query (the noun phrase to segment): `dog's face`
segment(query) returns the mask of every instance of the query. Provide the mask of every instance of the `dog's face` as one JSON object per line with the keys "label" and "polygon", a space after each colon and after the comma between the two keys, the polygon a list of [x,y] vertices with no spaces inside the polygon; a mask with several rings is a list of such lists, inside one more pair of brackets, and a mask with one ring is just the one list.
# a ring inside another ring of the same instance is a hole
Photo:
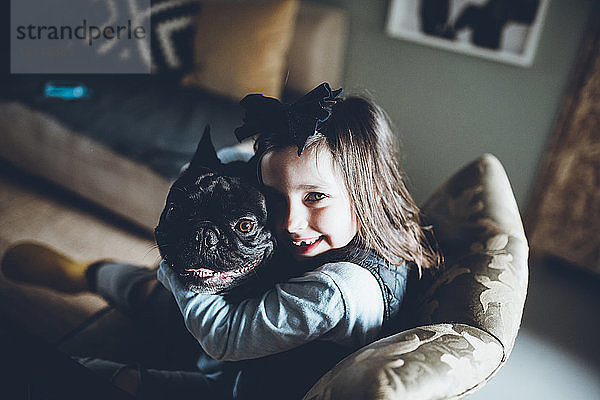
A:
{"label": "dog's face", "polygon": [[165,207],[155,230],[155,238],[163,260],[176,271],[187,288],[198,293],[220,293],[233,288],[254,274],[272,255],[275,245],[275,238],[267,226],[267,210],[264,196],[256,187],[236,177],[222,175],[219,171],[220,164],[206,131],[189,166],[173,184],[168,195]]}

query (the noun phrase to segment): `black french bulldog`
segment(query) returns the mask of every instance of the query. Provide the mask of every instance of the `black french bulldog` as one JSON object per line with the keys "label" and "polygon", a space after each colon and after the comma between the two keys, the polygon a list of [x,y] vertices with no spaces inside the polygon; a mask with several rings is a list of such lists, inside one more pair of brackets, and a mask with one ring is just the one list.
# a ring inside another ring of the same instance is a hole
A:
{"label": "black french bulldog", "polygon": [[276,245],[275,236],[268,227],[266,197],[257,189],[255,171],[252,162],[237,162],[222,164],[218,158],[207,127],[188,167],[173,184],[166,199],[166,204],[155,231],[155,239],[163,260],[176,271],[187,288],[197,293],[225,293],[254,277],[273,255]]}

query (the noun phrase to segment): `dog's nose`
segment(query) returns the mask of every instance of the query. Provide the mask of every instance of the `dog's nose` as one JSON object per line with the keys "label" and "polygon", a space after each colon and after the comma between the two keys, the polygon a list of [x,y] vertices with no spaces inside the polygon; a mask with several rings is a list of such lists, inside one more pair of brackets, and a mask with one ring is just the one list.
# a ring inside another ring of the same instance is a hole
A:
{"label": "dog's nose", "polygon": [[215,228],[204,228],[196,233],[196,241],[202,245],[207,248],[211,248],[217,245],[219,241],[219,231]]}
{"label": "dog's nose", "polygon": [[211,229],[207,229],[205,232],[204,237],[204,242],[206,246],[211,247],[215,246],[218,243],[219,239],[218,232],[215,232],[217,231]]}

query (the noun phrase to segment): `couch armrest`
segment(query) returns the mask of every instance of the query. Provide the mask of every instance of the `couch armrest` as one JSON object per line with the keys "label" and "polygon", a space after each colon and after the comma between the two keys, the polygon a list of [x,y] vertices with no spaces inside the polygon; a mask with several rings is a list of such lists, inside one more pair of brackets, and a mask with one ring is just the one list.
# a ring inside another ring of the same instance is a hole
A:
{"label": "couch armrest", "polygon": [[429,399],[452,398],[462,395],[480,386],[490,378],[501,364],[503,357],[503,348],[499,341],[485,331],[463,324],[436,324],[411,329],[377,341],[359,350],[340,362],[317,382],[305,396],[303,400],[352,399]]}
{"label": "couch armrest", "polygon": [[528,285],[528,246],[517,205],[507,176],[499,160],[491,154],[485,154],[456,173],[434,193],[422,209],[433,228],[445,258],[445,264],[434,282],[423,294],[417,305],[418,325],[452,322],[459,322],[482,329],[498,338],[505,348],[505,356],[510,355],[520,324]]}

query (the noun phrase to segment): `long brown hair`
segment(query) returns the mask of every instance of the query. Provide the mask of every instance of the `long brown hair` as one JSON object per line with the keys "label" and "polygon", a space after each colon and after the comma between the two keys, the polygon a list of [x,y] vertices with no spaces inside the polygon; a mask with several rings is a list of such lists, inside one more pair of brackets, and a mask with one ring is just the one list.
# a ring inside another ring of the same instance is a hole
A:
{"label": "long brown hair", "polygon": [[[430,228],[421,226],[420,211],[406,187],[405,178],[398,161],[396,140],[387,117],[382,109],[366,98],[352,96],[338,101],[331,109],[331,116],[320,129],[320,133],[309,138],[306,145],[305,152],[318,147],[328,148],[341,172],[358,222],[358,231],[357,238],[359,245],[372,249],[392,264],[399,264],[405,261],[415,263],[421,275],[423,268],[438,267],[441,257],[431,239]],[[268,152],[277,150],[292,145],[290,138],[285,135],[274,135],[266,133],[259,136],[255,144],[255,149],[259,160]]]}

